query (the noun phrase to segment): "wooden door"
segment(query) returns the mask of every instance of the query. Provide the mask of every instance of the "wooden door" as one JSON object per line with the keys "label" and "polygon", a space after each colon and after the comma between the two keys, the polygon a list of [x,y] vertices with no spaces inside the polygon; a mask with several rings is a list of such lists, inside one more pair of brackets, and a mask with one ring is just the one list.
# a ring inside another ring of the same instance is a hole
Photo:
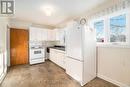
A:
{"label": "wooden door", "polygon": [[18,29],[11,28],[10,31],[10,55],[11,61],[10,59],[11,65],[11,66],[16,65],[24,64],[28,64],[28,59],[29,61],[28,54],[29,49],[28,51],[29,45],[28,47],[29,34],[28,30]]}

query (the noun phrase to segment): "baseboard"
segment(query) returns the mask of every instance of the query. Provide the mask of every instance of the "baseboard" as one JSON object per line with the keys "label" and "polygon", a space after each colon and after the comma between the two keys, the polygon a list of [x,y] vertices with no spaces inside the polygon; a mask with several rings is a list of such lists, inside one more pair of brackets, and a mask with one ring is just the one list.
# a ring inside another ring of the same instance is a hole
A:
{"label": "baseboard", "polygon": [[3,73],[0,77],[1,79],[0,80],[0,84],[1,84],[5,77],[7,73]]}
{"label": "baseboard", "polygon": [[112,83],[120,87],[130,87],[130,86],[127,85],[119,82],[110,78],[107,77],[99,74],[96,76],[102,79]]}

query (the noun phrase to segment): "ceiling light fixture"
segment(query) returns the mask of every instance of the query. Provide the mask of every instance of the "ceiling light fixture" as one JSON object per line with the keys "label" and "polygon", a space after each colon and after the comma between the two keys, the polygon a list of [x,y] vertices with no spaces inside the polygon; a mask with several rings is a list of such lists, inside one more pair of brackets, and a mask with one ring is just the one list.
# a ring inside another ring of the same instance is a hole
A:
{"label": "ceiling light fixture", "polygon": [[45,6],[42,8],[46,16],[52,16],[52,14],[54,10],[51,6]]}

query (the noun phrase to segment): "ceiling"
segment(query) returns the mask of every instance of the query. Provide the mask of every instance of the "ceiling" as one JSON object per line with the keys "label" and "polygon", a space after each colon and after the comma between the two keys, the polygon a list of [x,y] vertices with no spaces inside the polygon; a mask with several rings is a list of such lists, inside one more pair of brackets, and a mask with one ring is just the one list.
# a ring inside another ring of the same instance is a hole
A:
{"label": "ceiling", "polygon": [[[33,23],[47,25],[55,26],[71,18],[81,14],[88,11],[90,9],[104,2],[105,1],[109,1],[107,0],[15,0],[15,14],[14,19],[26,21]],[[46,15],[44,11],[45,6],[46,7],[50,7],[52,10],[52,15],[50,16],[46,16]]]}

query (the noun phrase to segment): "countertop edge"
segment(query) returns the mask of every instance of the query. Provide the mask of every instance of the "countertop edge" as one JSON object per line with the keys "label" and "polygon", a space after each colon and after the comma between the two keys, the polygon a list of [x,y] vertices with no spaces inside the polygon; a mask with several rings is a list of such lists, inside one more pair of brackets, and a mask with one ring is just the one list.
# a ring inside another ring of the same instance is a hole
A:
{"label": "countertop edge", "polygon": [[65,53],[65,51],[59,49],[53,48],[49,48],[51,51],[51,49],[55,50],[59,52]]}

